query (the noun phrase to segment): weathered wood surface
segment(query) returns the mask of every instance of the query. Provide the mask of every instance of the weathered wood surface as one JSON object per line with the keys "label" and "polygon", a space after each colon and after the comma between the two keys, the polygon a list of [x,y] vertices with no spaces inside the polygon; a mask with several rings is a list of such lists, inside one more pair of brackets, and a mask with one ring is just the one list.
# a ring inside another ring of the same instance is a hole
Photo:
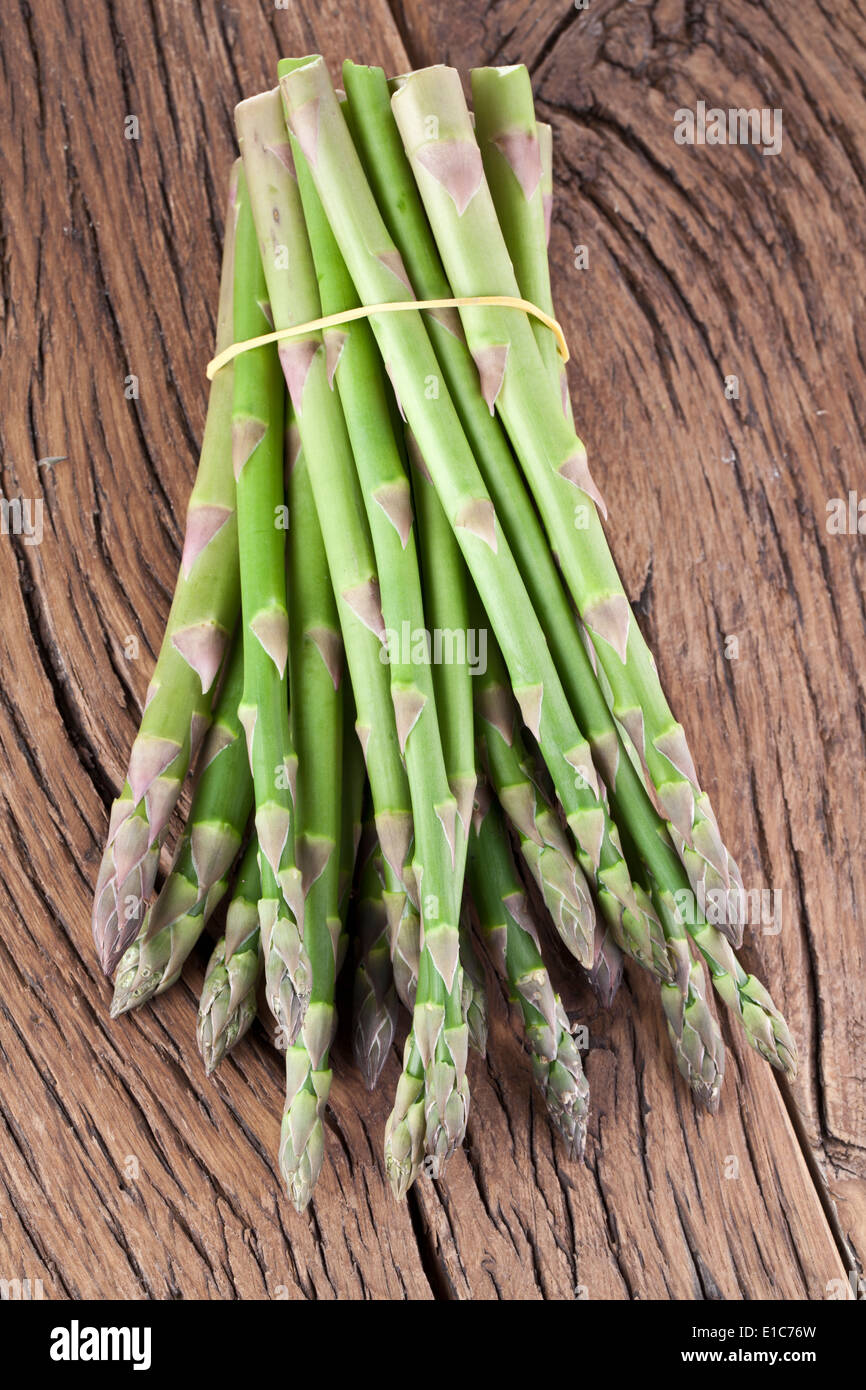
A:
{"label": "weathered wood surface", "polygon": [[[864,1101],[863,778],[863,539],[827,534],[825,502],[865,487],[863,302],[866,184],[863,14],[854,3],[812,6],[658,3],[459,3],[252,3],[103,0],[89,6],[21,1],[5,8],[0,58],[7,126],[0,148],[0,284],[3,312],[0,484],[4,497],[44,498],[44,543],[0,537],[0,914],[0,1278],[42,1278],[47,1297],[820,1298],[866,1242],[866,1105]],[[490,1058],[472,1063],[473,1109],[468,1145],[440,1184],[423,1181],[401,1207],[386,1194],[379,1151],[397,1059],[370,1098],[340,1045],[326,1165],[309,1215],[299,1219],[280,1192],[275,1163],[281,1088],[279,1060],[258,1034],[207,1083],[193,1046],[201,957],[163,1000],[113,1025],[91,947],[88,911],[111,799],[120,781],[169,603],[202,424],[234,101],[271,83],[279,55],[312,49],[404,70],[408,62],[529,61],[542,111],[556,126],[556,219],[552,243],[559,310],[571,341],[574,406],[611,509],[616,554],[748,885],[782,889],[782,933],[752,936],[748,952],[792,1020],[804,1062],[793,1100],[733,1034],[720,1116],[698,1116],[672,1070],[651,986],[633,973],[608,1016],[557,962],[566,1004],[588,1016],[594,1115],[586,1168],[567,1166],[553,1140],[503,997],[493,989]],[[676,146],[672,112],[697,102],[783,108],[783,152]],[[141,140],[123,139],[126,115],[139,115]],[[126,374],[140,377],[140,400],[124,399]],[[724,660],[724,639],[739,636],[739,660]],[[725,399],[724,377],[739,377],[739,400]],[[574,245],[588,247],[589,269],[574,268]],[[141,641],[139,660],[124,659],[127,635]]]}

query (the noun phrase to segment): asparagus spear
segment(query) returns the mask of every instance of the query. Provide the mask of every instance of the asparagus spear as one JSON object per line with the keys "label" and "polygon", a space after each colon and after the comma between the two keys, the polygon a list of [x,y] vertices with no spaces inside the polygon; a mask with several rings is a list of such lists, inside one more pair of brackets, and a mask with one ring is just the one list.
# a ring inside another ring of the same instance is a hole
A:
{"label": "asparagus spear", "polygon": [[[398,1083],[394,1104],[386,1122],[385,1135],[385,1147],[387,1171],[395,1197],[399,1200],[403,1198],[424,1167],[427,1132],[425,1101],[424,1067],[415,1039],[414,1033],[411,1029],[404,1046],[402,1071]],[[438,1175],[437,1160],[430,1160],[432,1177]]]}
{"label": "asparagus spear", "polygon": [[[441,649],[441,659],[434,663],[433,674],[446,768],[464,831],[462,846],[466,847],[476,785],[472,676],[469,665],[469,645],[474,637],[477,648],[475,659],[481,660],[480,644],[487,631],[477,624],[470,630],[469,586],[460,550],[425,466],[415,438],[407,426],[406,437],[409,457],[412,461],[412,487],[417,516],[425,610],[428,622]],[[467,1025],[470,1044],[482,1055],[486,1054],[487,1006],[484,973],[474,949],[463,903],[459,924],[460,958],[463,969],[462,1011]]]}
{"label": "asparagus spear", "polygon": [[456,539],[434,488],[414,435],[407,427],[405,434],[411,469],[412,494],[415,502],[422,574],[424,610],[429,628],[434,635],[434,656],[442,648],[433,665],[433,678],[447,777],[457,804],[464,833],[461,843],[464,851],[473,805],[476,781],[472,680],[469,668],[469,643],[481,630],[469,631],[469,598],[464,564]]}
{"label": "asparagus spear", "polygon": [[[340,854],[338,888],[341,929],[337,952],[337,976],[343,967],[349,943],[348,920],[357,864],[363,849],[361,842],[364,822],[365,791],[367,780],[362,748],[355,732],[355,707],[350,682],[344,679],[342,683],[343,701],[342,728]],[[359,861],[365,862],[366,856]]]}
{"label": "asparagus spear", "polygon": [[[699,785],[682,726],[675,721],[659,682],[654,662],[637,626],[594,507],[603,504],[588,469],[585,449],[563,412],[526,316],[501,307],[473,307],[460,312],[489,406],[498,411],[526,474],[546,528],[609,685],[613,711],[638,756],[649,795],[667,824],[696,893],[713,891],[727,907],[726,933],[736,945],[742,936],[742,884],[734,861],[723,845],[708,798]],[[520,293],[489,191],[458,73],[440,66],[403,79],[391,105],[455,296]],[[525,70],[514,69],[520,76],[531,107],[531,95]]]}
{"label": "asparagus spear", "polygon": [[291,727],[298,760],[296,851],[304,888],[304,945],[310,964],[310,1001],[297,1039],[286,1053],[287,1094],[281,1132],[280,1169],[298,1211],[308,1203],[320,1171],[324,1149],[324,1113],[331,1085],[329,1054],[337,1022],[334,998],[337,954],[342,927],[339,911],[340,867],[339,850],[343,696],[340,690],[344,652],[306,455],[292,429],[288,497],[292,527],[289,548]]}
{"label": "asparagus spear", "polygon": [[586,974],[590,985],[603,1007],[609,1008],[619,989],[623,974],[623,956],[616,942],[612,929],[596,921],[593,965]]}
{"label": "asparagus spear", "polygon": [[[347,542],[363,513],[360,498],[352,496],[354,462],[339,401],[331,391],[326,358],[321,351],[321,333],[281,344],[280,355],[308,462],[357,706],[356,728],[364,753],[373,799],[377,829],[386,865],[385,901],[391,923],[408,923],[407,934],[412,934],[414,884],[408,867],[412,838],[412,819],[407,780],[401,761],[386,669],[380,661],[382,624],[375,570]],[[292,171],[293,163],[278,93],[266,93],[241,103],[236,109],[236,123],[261,242],[272,317],[276,328],[309,322],[319,309],[315,277]]]}
{"label": "asparagus spear", "polygon": [[375,843],[366,859],[361,877],[355,924],[358,948],[358,955],[353,986],[353,1054],[368,1091],[374,1089],[394,1040],[397,1018],[397,998],[390,955],[387,918],[382,897],[383,866],[379,847]]}
{"label": "asparagus spear", "polygon": [[[370,567],[378,571],[393,707],[410,789],[415,835],[413,869],[422,908],[421,952],[412,1025],[424,1067],[428,1151],[444,1162],[463,1137],[468,1096],[465,1074],[467,1030],[463,1014],[458,920],[464,870],[468,807],[461,818],[443,752],[429,652],[424,653],[425,614],[415,548],[410,488],[394,432],[382,367],[369,324],[356,321],[341,331],[333,380],[340,397],[369,524],[368,534],[357,517],[352,542],[357,554],[366,541]],[[325,314],[339,311],[353,304],[354,288],[326,219],[301,148],[293,137],[292,148],[302,205]],[[448,708],[449,719],[468,718],[471,759],[471,698],[468,677],[464,710]],[[421,652],[414,648],[420,634]]]}
{"label": "asparagus spear", "polygon": [[203,763],[185,830],[171,871],[154,905],[147,912],[139,936],[126,950],[119,963],[111,1009],[112,1019],[168,989],[178,979],[185,961],[227,889],[230,871],[241,845],[252,804],[252,786],[238,712],[243,686],[243,642],[236,640],[203,755]]}
{"label": "asparagus spear", "polygon": [[549,246],[552,224],[553,198],[553,129],[548,123],[536,122],[536,131],[538,139],[541,168],[540,185],[544,223],[545,245]]}
{"label": "asparagus spear", "polygon": [[[664,823],[623,745],[623,735],[603,698],[596,674],[603,675],[588,637],[589,652],[578,636],[573,616],[536,514],[498,423],[481,400],[478,374],[458,333],[446,331],[436,310],[424,315],[442,368],[495,506],[496,518],[514,552],[537,613],[544,613],[546,635],[571,708],[589,739],[596,765],[604,772],[617,825],[627,827],[651,882],[657,918],[668,923],[668,938],[676,936],[673,919],[682,903],[687,929],[709,967],[717,991],[737,1011],[751,1045],[769,1055],[773,1065],[790,1072],[796,1068],[796,1051],[782,1019],[760,982],[744,973],[727,945],[706,937],[706,924]],[[345,64],[343,73],[353,112],[353,123],[382,207],[410,271],[413,288],[425,298],[446,297],[450,292],[391,113],[383,71]],[[778,1034],[779,1047],[774,1050],[769,1040]],[[678,966],[672,978],[683,980],[683,973]],[[375,245],[378,228],[368,229]]]}
{"label": "asparagus spear", "polygon": [[[537,140],[537,179],[532,125],[527,121],[498,120],[499,108],[494,102],[487,103],[484,90],[475,98],[477,133],[488,182],[518,282],[527,298],[553,317],[554,313],[547,248],[550,236],[553,200],[552,131],[550,125],[538,121],[533,129]],[[596,921],[592,965],[587,977],[601,1003],[609,1008],[622,980],[623,960],[611,929]],[[551,376],[559,383],[564,413],[572,419],[566,369],[550,331],[536,319],[531,320],[539,351]],[[557,574],[547,575],[548,587],[555,595],[555,607],[568,642],[573,638],[572,612],[566,611]],[[548,638],[555,652],[550,629],[557,626],[531,583],[527,584],[537,610],[548,615]],[[572,699],[567,677],[562,679],[572,706],[580,716],[580,707]]]}
{"label": "asparagus spear", "polygon": [[[546,193],[552,202],[552,131],[547,126],[544,135],[536,121],[530,89],[527,103],[523,69],[478,68],[472,70],[471,79],[476,138],[481,152],[484,171],[502,233],[522,295],[552,317],[554,312],[547,249],[550,203],[545,204]],[[566,370],[550,330],[536,318],[530,322],[542,360],[550,376],[559,386],[563,412],[572,420]]]}
{"label": "asparagus spear", "polygon": [[[244,352],[235,365],[232,429],[234,469],[236,477],[245,661],[243,698],[238,712],[245,731],[254,787],[262,885],[259,912],[268,1005],[290,1044],[296,1038],[309,999],[310,967],[303,943],[303,898],[301,874],[295,863],[293,798],[297,761],[290,742],[287,692],[288,624],[286,590],[283,467],[285,397],[276,350],[269,346]],[[244,171],[239,175],[234,308],[236,338],[243,340],[261,335],[270,327],[265,315],[267,296]]]}
{"label": "asparagus spear", "polygon": [[418,911],[408,898],[403,901],[388,885],[388,865],[385,863],[385,884],[382,890],[389,935],[389,946],[396,991],[401,1004],[410,1014],[414,1012],[421,947],[421,923]]}
{"label": "asparagus spear", "polygon": [[[196,481],[188,505],[184,546],[173,602],[121,794],[112,806],[107,843],[97,880],[93,909],[93,934],[103,971],[110,975],[137,934],[156,878],[160,847],[184,781],[210,719],[212,690],[238,613],[239,597],[235,487],[231,471],[230,426],[232,403],[232,369],[227,369],[213,382]],[[232,296],[237,168],[235,164],[230,181],[215,347],[220,351],[233,341]]]}
{"label": "asparagus spear", "polygon": [[[594,963],[596,917],[585,876],[576,860],[554,810],[550,807],[531,773],[529,755],[522,737],[519,720],[501,654],[492,636],[488,638],[487,669],[476,681],[476,713],[487,769],[497,796],[519,836],[522,855],[543,896],[546,907],[565,947],[589,970]],[[649,918],[633,923],[645,930],[627,943],[632,953],[649,967],[670,973],[661,928]]]}
{"label": "asparagus spear", "polygon": [[258,861],[259,847],[254,834],[243,858],[227,915],[225,935],[217,942],[208,964],[200,1000],[197,1021],[197,1043],[207,1074],[211,1075],[226,1054],[237,1044],[250,1028],[257,1012],[256,988],[263,969],[263,962],[258,914],[261,880]]}
{"label": "asparagus spear", "polygon": [[565,1141],[570,1158],[583,1157],[589,1102],[589,1089],[571,1027],[545,967],[530,910],[519,881],[501,814],[485,785],[479,789],[478,809],[469,847],[469,879],[480,924],[495,963],[521,1010],[535,1079],[545,1099],[552,1122]]}
{"label": "asparagus spear", "polygon": [[[591,961],[585,966],[590,983],[602,1004],[609,1008],[622,980],[623,959],[612,928],[596,920],[586,882],[554,810],[533,773],[532,761],[519,729],[517,715],[500,654],[493,638],[488,639],[487,673],[476,683],[476,711],[482,757],[497,797],[518,834],[522,855],[541,893],[551,919],[565,947],[580,958],[588,938],[591,942]],[[666,980],[671,977],[671,966],[660,924],[653,923],[655,930],[625,944],[631,955]]]}
{"label": "asparagus spear", "polygon": [[[440,389],[436,400],[426,393],[428,384],[441,376],[419,313],[372,315],[372,325],[404,410],[506,658],[510,679],[525,719],[538,740],[573,831],[584,871],[593,875],[603,913],[621,924],[625,914],[654,915],[646,895],[632,884],[598,784],[589,749],[569,709],[540,626],[447,392]],[[307,145],[307,156],[332,227],[358,289],[368,304],[397,299],[406,289],[390,268],[397,254],[370,193],[324,66],[318,57],[302,64],[281,78],[290,125]]]}

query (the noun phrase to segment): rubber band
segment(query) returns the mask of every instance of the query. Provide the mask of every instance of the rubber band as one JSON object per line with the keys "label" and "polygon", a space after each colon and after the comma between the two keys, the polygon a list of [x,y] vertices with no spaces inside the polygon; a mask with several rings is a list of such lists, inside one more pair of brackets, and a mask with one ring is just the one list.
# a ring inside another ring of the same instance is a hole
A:
{"label": "rubber band", "polygon": [[303,324],[276,330],[241,342],[235,342],[215,356],[207,365],[206,376],[209,381],[226,365],[242,353],[280,341],[366,318],[374,314],[443,308],[484,307],[502,307],[518,309],[533,316],[546,325],[555,335],[559,356],[564,364],[569,360],[569,351],[563,331],[558,321],[529,301],[518,297],[490,295],[482,296],[389,302],[366,306],[362,306],[317,318]]}

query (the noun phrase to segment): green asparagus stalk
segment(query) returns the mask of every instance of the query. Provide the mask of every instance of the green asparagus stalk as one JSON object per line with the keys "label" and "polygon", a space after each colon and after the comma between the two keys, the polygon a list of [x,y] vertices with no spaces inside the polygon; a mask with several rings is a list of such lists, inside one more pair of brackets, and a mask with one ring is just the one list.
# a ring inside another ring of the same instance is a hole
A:
{"label": "green asparagus stalk", "polygon": [[296,850],[304,894],[304,946],[310,963],[310,999],[298,1038],[286,1053],[287,1094],[281,1133],[280,1168],[297,1210],[307,1206],[320,1171],[324,1150],[324,1115],[332,1079],[329,1056],[337,1021],[334,997],[337,959],[342,923],[339,913],[340,866],[339,851],[343,697],[342,692],[343,646],[307,459],[294,431],[290,431],[291,451],[288,492],[291,527],[289,561],[291,728],[298,759]]}
{"label": "green asparagus stalk", "polygon": [[669,957],[676,967],[673,981],[659,981],[660,996],[669,1038],[679,1071],[689,1085],[698,1103],[713,1114],[718,1108],[725,1067],[725,1049],[716,1018],[707,996],[706,982],[701,958],[693,959],[687,934],[678,915],[654,892],[652,878],[636,854],[630,856],[637,877],[658,904],[668,946]]}
{"label": "green asparagus stalk", "polygon": [[[488,640],[487,672],[476,684],[476,713],[483,759],[499,801],[518,834],[521,853],[541,893],[551,919],[565,947],[580,959],[589,944],[591,954],[585,966],[591,985],[604,1006],[609,1007],[622,979],[622,956],[612,929],[597,921],[590,898],[588,886],[556,814],[533,773],[531,759],[520,732],[517,715],[498,648],[492,638]],[[630,954],[667,980],[671,969],[660,924],[657,929],[627,943]]]}
{"label": "green asparagus stalk", "polygon": [[468,589],[465,568],[459,546],[434,488],[414,436],[407,427],[405,434],[411,469],[412,493],[415,503],[423,584],[424,611],[434,639],[433,681],[447,775],[457,806],[464,833],[462,844],[465,852],[476,784],[472,676],[469,669],[470,641],[486,638],[486,629],[470,630]]}
{"label": "green asparagus stalk", "polygon": [[[576,631],[574,617],[534,509],[498,423],[481,400],[479,378],[459,333],[447,332],[437,311],[424,314],[448,386],[452,393],[494,503],[496,518],[514,551],[537,613],[544,613],[546,635],[569,702],[589,740],[596,765],[603,771],[611,796],[615,821],[628,829],[652,881],[656,911],[662,921],[683,904],[687,930],[693,938],[707,925],[664,823],[624,747],[622,735],[600,690],[594,649],[587,636],[588,652]],[[344,79],[352,106],[353,124],[379,199],[409,269],[413,288],[425,298],[447,297],[450,291],[389,106],[387,82],[381,70],[345,65]],[[789,1033],[760,983],[745,974],[732,954],[704,935],[696,943],[710,969],[718,993],[731,1000],[751,1044],[761,1051],[778,1029],[781,1043],[772,1064],[789,1071],[796,1065]]]}
{"label": "green asparagus stalk", "polygon": [[243,687],[243,645],[236,640],[211,728],[205,743],[200,772],[186,828],[177,851],[174,866],[153,906],[148,909],[139,935],[122,956],[116,977],[110,1015],[113,1019],[173,986],[198,938],[227,890],[229,874],[242,842],[254,797],[238,710]]}
{"label": "green asparagus stalk", "polygon": [[435,1156],[425,1159],[427,1132],[424,1065],[411,1029],[404,1047],[402,1072],[399,1079],[393,1107],[386,1122],[385,1137],[386,1170],[395,1196],[398,1200],[403,1198],[425,1166],[432,1177],[438,1177],[438,1160]]}
{"label": "green asparagus stalk", "polygon": [[[371,316],[371,323],[409,423],[507,660],[510,679],[524,718],[539,743],[576,840],[582,869],[593,877],[602,912],[621,927],[626,914],[654,915],[649,899],[632,882],[602,796],[588,746],[571,713],[539,623],[446,389],[439,389],[437,400],[426,392],[430,381],[440,382],[440,372],[420,315],[412,311]],[[405,285],[391,268],[398,254],[375,206],[322,61],[316,57],[282,77],[282,87],[291,125],[300,137],[333,230],[362,299],[372,304],[406,295]]]}
{"label": "green asparagus stalk", "polygon": [[354,697],[352,693],[352,682],[343,679],[343,747],[342,756],[341,819],[339,823],[339,859],[338,906],[341,929],[336,947],[336,974],[340,974],[349,951],[349,914],[352,909],[352,897],[357,863],[367,862],[362,841],[364,824],[364,800],[367,784],[367,770],[364,764],[364,753],[354,729]]}
{"label": "green asparagus stalk", "polygon": [[197,1019],[197,1044],[207,1075],[211,1075],[227,1053],[237,1044],[250,1028],[257,1014],[256,990],[263,966],[258,910],[261,888],[258,839],[253,835],[243,858],[227,914],[225,935],[219,939],[210,958],[202,990]]}
{"label": "green asparagus stalk", "polygon": [[[230,430],[233,373],[230,367],[212,383],[197,478],[188,505],[183,553],[169,619],[147,696],[140,730],[133,745],[124,786],[111,811],[107,843],[96,885],[93,910],[93,934],[103,971],[111,976],[123,953],[137,935],[156,878],[161,844],[188,770],[210,721],[212,692],[238,612],[239,592],[235,487],[231,465]],[[231,175],[217,319],[216,348],[221,351],[233,341],[232,298],[237,171],[236,164]]]}
{"label": "green asparagus stalk", "polygon": [[542,957],[535,927],[515,866],[502,816],[485,785],[479,788],[478,811],[470,842],[468,876],[482,931],[490,947],[493,959],[522,1013],[526,1039],[532,1058],[534,1077],[545,1100],[551,1120],[564,1141],[570,1158],[583,1157],[589,1104],[589,1088],[568,1018],[553,988]]}
{"label": "green asparagus stalk", "polygon": [[[502,233],[522,295],[550,316],[554,314],[547,247],[549,226],[545,213],[545,191],[552,200],[552,133],[548,126],[544,135],[536,122],[531,90],[526,101],[525,68],[473,68],[471,78],[476,139],[481,152],[484,171]],[[532,319],[531,324],[538,350],[549,376],[559,385],[563,412],[571,420],[571,411],[566,368],[559,355],[554,336],[540,320]]]}
{"label": "green asparagus stalk", "polygon": [[375,843],[366,859],[362,873],[355,922],[358,952],[353,988],[353,1053],[367,1089],[372,1091],[376,1085],[394,1040],[397,1018],[397,997],[390,954],[387,916],[382,896],[383,865],[379,848]]}
{"label": "green asparagus stalk", "polygon": [[[279,351],[311,475],[356,703],[356,729],[363,749],[373,797],[377,830],[386,865],[385,899],[390,922],[412,921],[411,894],[415,892],[409,865],[412,837],[412,816],[406,775],[401,760],[386,668],[380,660],[382,623],[376,574],[364,552],[358,553],[348,542],[363,515],[363,504],[357,493],[353,458],[339,401],[331,390],[327,359],[319,332],[282,343]],[[276,329],[306,323],[318,316],[319,303],[313,266],[293,173],[293,162],[278,93],[267,93],[242,102],[236,109],[236,123],[260,237],[272,316]]]}
{"label": "green asparagus stalk", "polygon": [[[344,678],[342,683],[343,703],[342,726],[340,850],[338,890],[341,929],[337,951],[337,976],[342,969],[349,946],[348,922],[356,869],[362,851],[362,834],[365,821],[364,809],[367,778],[362,748],[355,731],[355,705],[350,682]],[[375,827],[372,832],[375,839]]]}
{"label": "green asparagus stalk", "polygon": [[[254,786],[262,888],[259,910],[268,1005],[290,1045],[296,1038],[309,1000],[310,966],[303,943],[303,897],[301,872],[295,863],[294,826],[294,786],[297,762],[289,736],[287,677],[288,642],[283,475],[285,397],[276,350],[268,345],[241,354],[235,365],[232,426],[234,469],[236,477],[245,664],[244,692],[239,713],[245,732]],[[267,295],[244,172],[239,179],[234,309],[237,340],[260,336],[270,327],[265,314]]]}
{"label": "green asparagus stalk", "polygon": [[[551,808],[532,775],[529,755],[522,737],[519,719],[499,648],[491,635],[488,639],[486,672],[477,678],[475,688],[477,722],[488,772],[500,803],[517,832],[523,857],[538,887],[563,945],[589,970],[594,963],[596,917],[586,879],[575,858],[555,811]],[[630,952],[650,969],[660,969],[665,975],[669,970],[662,929],[650,918],[633,921],[644,930],[628,942]]]}
{"label": "green asparagus stalk", "polygon": [[[465,834],[469,831],[477,779],[476,772],[473,703],[473,675],[470,671],[470,642],[476,645],[475,660],[482,664],[487,626],[470,627],[469,589],[462,555],[425,466],[415,439],[408,427],[405,432],[409,458],[412,463],[412,488],[416,508],[426,617],[434,635],[434,651],[441,645],[441,660],[434,661],[433,674],[446,768]],[[473,944],[464,898],[459,925],[460,957],[463,970],[462,1012],[467,1024],[470,1045],[483,1057],[486,1051],[488,1021],[485,975]]]}
{"label": "green asparagus stalk", "polygon": [[[566,948],[576,955],[575,942],[583,949],[585,926],[592,928],[592,962],[585,967],[590,985],[605,1008],[610,1006],[622,980],[623,958],[611,928],[596,920],[585,879],[557,816],[533,772],[531,759],[520,732],[516,712],[496,644],[489,643],[487,676],[476,685],[476,705],[481,753],[498,799],[518,834],[522,855],[542,895],[551,920]],[[661,931],[627,943],[634,957],[668,980],[671,968]]]}
{"label": "green asparagus stalk", "polygon": [[[716,926],[709,924],[694,905],[694,900],[682,880],[678,892],[662,888],[653,870],[647,865],[646,879],[658,908],[669,943],[682,936],[683,925],[706,966],[716,992],[737,1018],[750,1045],[771,1065],[794,1079],[797,1069],[797,1049],[787,1024],[761,980],[744,970],[727,938]],[[709,1007],[702,1001],[703,987],[698,988],[698,973],[690,965],[689,972],[690,994],[699,995],[699,1006],[687,1021],[701,1034],[700,1046],[706,1048],[705,1012]],[[678,951],[682,964],[678,966],[678,979],[685,979],[685,964],[683,948],[679,947]],[[666,865],[666,882],[674,879],[671,862]],[[671,849],[665,849],[674,864],[678,864]],[[674,1007],[679,1014],[680,1005],[675,1003]]]}
{"label": "green asparagus stalk", "polygon": [[[537,121],[535,128],[538,146],[539,174],[537,191],[530,191],[533,177],[518,179],[504,152],[524,144],[529,147],[529,170],[533,162],[530,127],[516,134],[507,123],[501,131],[489,131],[498,154],[485,153],[485,139],[478,135],[491,192],[519,282],[530,299],[553,317],[554,313],[547,248],[550,238],[553,202],[553,134],[551,125]],[[622,980],[623,958],[610,927],[596,921],[593,951],[594,963],[588,973],[588,981],[604,1007],[609,1008]],[[556,655],[551,629],[561,628],[567,645],[572,642],[574,630],[570,607],[566,607],[558,575],[548,571],[546,587],[554,594],[554,617],[530,581],[528,587],[538,612],[546,613],[548,639]],[[573,419],[565,364],[561,360],[551,333],[535,318],[532,324],[539,350],[550,374],[559,383],[563,408],[569,419]],[[573,699],[567,674],[562,680],[573,709],[580,715],[580,705]],[[501,145],[496,145],[496,136],[501,135]]]}
{"label": "green asparagus stalk", "polygon": [[[547,246],[549,227],[545,220],[544,191],[547,186],[552,197],[552,132],[535,124],[533,103],[524,70],[476,69],[472,75],[475,130],[491,195],[521,292],[549,314],[553,314]],[[665,927],[665,973],[660,980],[660,992],[670,1038],[679,1069],[701,1104],[711,1111],[717,1109],[724,1069],[724,1047],[714,1015],[707,1002],[705,980],[701,963],[692,960],[685,931],[656,905]],[[564,412],[571,421],[566,369],[559,357],[554,338],[537,319],[532,322],[538,349],[549,376],[559,384]],[[629,859],[635,876],[648,888],[638,856]],[[665,980],[672,960],[676,966],[674,980]]]}
{"label": "green asparagus stalk", "polygon": [[[696,894],[712,893],[727,910],[725,930],[736,945],[742,937],[742,883],[733,860],[723,845],[708,798],[699,785],[682,726],[675,721],[661,687],[652,657],[637,626],[594,505],[603,505],[588,468],[584,447],[561,409],[557,391],[540,355],[527,316],[506,308],[474,306],[460,313],[490,409],[499,413],[526,474],[553,547],[609,685],[613,712],[638,756],[649,795],[667,824]],[[483,165],[457,72],[438,66],[403,79],[391,105],[455,296],[521,293],[484,175]],[[531,91],[525,69],[519,72],[531,108]]]}
{"label": "green asparagus stalk", "polygon": [[545,245],[549,246],[552,224],[553,198],[553,131],[549,124],[542,122],[536,122],[536,129],[539,145],[539,152],[541,168],[540,182],[545,238]]}
{"label": "green asparagus stalk", "polygon": [[411,1014],[414,1010],[421,949],[421,923],[419,913],[407,897],[403,902],[398,894],[388,888],[388,868],[385,864],[386,884],[383,890],[383,896],[388,924],[391,961],[398,998],[403,1007]]}
{"label": "green asparagus stalk", "polygon": [[[469,643],[480,634],[470,631],[468,584],[461,552],[428,473],[415,437],[406,425],[405,432],[417,518],[425,611],[434,644],[434,685],[447,777],[457,804],[462,832],[459,839],[460,858],[454,869],[462,884],[476,781],[472,677],[469,666]],[[471,934],[466,925],[464,902],[459,921],[459,947],[463,978],[461,1009],[470,1044],[483,1056],[486,1052],[487,1026],[487,1002],[483,970],[473,948]]]}
{"label": "green asparagus stalk", "polygon": [[[369,325],[359,321],[340,329],[333,378],[342,405],[369,525],[367,534],[357,516],[353,543],[358,553],[366,540],[370,566],[378,571],[393,707],[410,789],[415,835],[413,869],[422,908],[422,935],[413,1027],[425,1070],[425,1100],[429,1150],[444,1162],[462,1138],[468,1097],[465,1075],[467,1032],[462,1013],[462,984],[459,954],[459,909],[465,863],[466,823],[461,820],[445,764],[429,653],[424,651],[425,615],[414,538],[411,493],[394,431],[381,363]],[[325,216],[302,149],[293,136],[292,149],[302,204],[324,312],[337,312],[355,303],[353,286]],[[405,636],[422,638],[422,652]],[[467,710],[471,736],[471,693]]]}

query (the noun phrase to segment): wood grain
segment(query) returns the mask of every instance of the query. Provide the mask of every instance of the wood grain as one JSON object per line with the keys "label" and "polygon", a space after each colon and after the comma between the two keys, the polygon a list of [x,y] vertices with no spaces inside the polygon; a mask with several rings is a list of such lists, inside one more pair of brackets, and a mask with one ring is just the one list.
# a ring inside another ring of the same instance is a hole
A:
{"label": "wood grain", "polygon": [[[862,539],[827,535],[825,501],[866,485],[863,463],[864,165],[852,132],[864,128],[864,43],[855,5],[624,4],[500,3],[305,4],[100,0],[90,5],[18,2],[3,12],[0,69],[9,122],[0,150],[0,297],[3,319],[0,480],[3,496],[44,499],[44,543],[0,537],[0,814],[5,852],[0,864],[0,1278],[42,1278],[48,1298],[820,1298],[866,1241],[863,1015],[863,687],[857,652],[866,624]],[[508,1004],[493,986],[490,1057],[472,1062],[473,1110],[467,1146],[440,1183],[423,1181],[400,1207],[386,1194],[379,1151],[398,1059],[370,1098],[339,1045],[326,1167],[309,1214],[299,1219],[280,1192],[276,1164],[281,1064],[260,1029],[210,1083],[194,1052],[194,1017],[203,961],[196,956],[176,990],[134,1016],[108,1023],[108,987],[93,963],[88,912],[111,800],[122,776],[169,603],[203,421],[234,102],[273,82],[277,57],[308,49],[400,69],[430,61],[529,61],[543,113],[556,125],[556,221],[552,245],[559,310],[571,341],[574,406],[611,511],[613,548],[748,884],[782,889],[782,933],[752,937],[747,953],[787,1009],[804,1057],[793,1099],[733,1035],[723,1105],[715,1120],[697,1114],[673,1073],[652,984],[632,973],[607,1016],[556,958],[566,1005],[589,1020],[593,1125],[586,1168],[566,1165],[537,1099]],[[673,111],[698,100],[783,107],[784,149],[772,159],[745,148],[681,148],[672,141]],[[574,269],[574,245],[588,246],[589,270]],[[740,399],[725,400],[724,377],[739,376]],[[140,140],[123,138],[127,115],[139,116]],[[722,656],[728,635],[740,636],[739,660]],[[139,377],[139,399],[123,396],[128,375]]]}

